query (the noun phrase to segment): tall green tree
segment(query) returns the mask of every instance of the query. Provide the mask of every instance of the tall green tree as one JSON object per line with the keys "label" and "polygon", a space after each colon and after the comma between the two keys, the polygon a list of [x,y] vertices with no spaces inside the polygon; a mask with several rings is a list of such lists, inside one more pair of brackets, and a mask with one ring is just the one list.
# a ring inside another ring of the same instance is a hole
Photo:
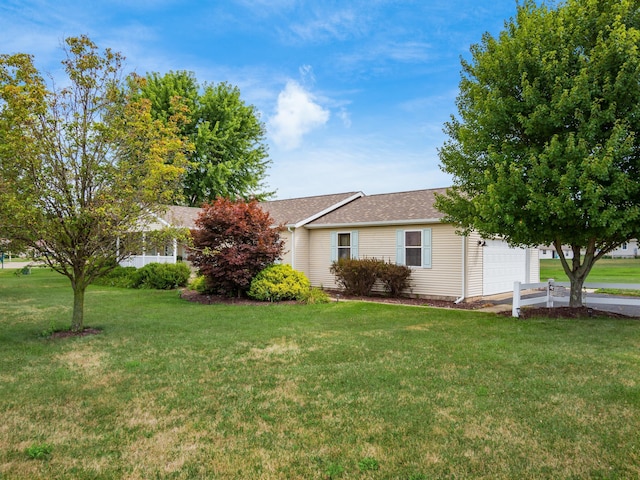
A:
{"label": "tall green tree", "polygon": [[248,199],[252,198],[263,199],[269,196],[263,183],[269,163],[265,140],[266,130],[255,107],[246,104],[241,98],[239,89],[226,83],[206,84],[201,88],[193,74],[184,70],[165,74],[151,73],[147,75],[146,81],[140,88],[141,97],[151,100],[153,113],[156,118],[167,119],[174,113],[176,99],[186,110],[189,120],[182,125],[181,133],[195,146],[189,155],[189,162],[183,185],[184,200],[188,206],[199,206],[218,197]]}
{"label": "tall green tree", "polygon": [[[524,1],[497,38],[485,33],[480,44],[471,47],[471,61],[464,61],[457,105],[459,115],[446,124],[445,130],[450,138],[440,151],[441,169],[453,175],[454,185],[437,203],[448,221],[456,222],[465,230],[475,230],[486,236],[502,236],[512,245],[529,246],[554,244],[571,283],[570,306],[581,306],[584,281],[596,261],[628,239],[640,237],[640,10],[636,0],[568,0],[553,8]],[[564,258],[562,244],[571,246],[573,259]]]}
{"label": "tall green tree", "polygon": [[128,88],[122,79],[122,55],[107,49],[102,52],[87,36],[66,38],[63,63],[68,77],[64,87],[48,86],[28,54],[0,55],[0,236],[28,246],[53,269],[69,278],[74,294],[71,329],[78,331],[83,329],[85,289],[94,279],[105,274],[130,252],[131,246],[119,248],[118,240],[154,221],[161,205],[173,202],[183,172],[184,146],[177,127],[181,114],[179,107],[167,122],[153,120],[149,100],[131,98],[128,93],[141,79],[134,77],[127,78]]}

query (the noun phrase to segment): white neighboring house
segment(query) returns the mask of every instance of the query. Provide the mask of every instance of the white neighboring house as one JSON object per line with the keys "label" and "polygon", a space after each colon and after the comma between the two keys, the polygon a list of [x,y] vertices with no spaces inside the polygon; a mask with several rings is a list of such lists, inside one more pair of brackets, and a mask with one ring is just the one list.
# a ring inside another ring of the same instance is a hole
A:
{"label": "white neighboring house", "polygon": [[624,243],[620,246],[614,250],[608,253],[607,256],[611,256],[613,258],[634,258],[638,256],[638,239],[633,239]]}
{"label": "white neighboring house", "polygon": [[[359,258],[376,258],[408,266],[412,269],[411,288],[404,293],[411,296],[461,301],[513,291],[514,282],[530,283],[539,281],[539,257],[537,248],[511,248],[503,240],[482,238],[477,234],[462,236],[456,234],[456,226],[442,222],[443,214],[434,208],[435,194],[447,192],[444,188],[366,196],[361,192],[355,192],[262,202],[261,207],[271,215],[276,226],[282,226],[281,238],[285,241],[285,253],[282,260],[307,276],[314,287],[339,288],[330,269],[332,262],[342,257]],[[192,228],[201,209],[188,207],[170,207],[158,224]],[[129,264],[136,265],[158,260],[166,262],[176,261],[178,257],[187,258],[183,247],[175,243],[163,252],[145,252],[131,257]]]}
{"label": "white neighboring house", "polygon": [[[633,239],[624,243],[620,246],[608,253],[607,253],[606,257],[617,258],[633,258],[637,257],[639,252],[637,239]],[[554,246],[539,246],[538,249],[540,259],[553,259],[560,258]],[[573,259],[573,252],[571,248],[567,246],[563,246],[563,251],[566,259]]]}
{"label": "white neighboring house", "polygon": [[[538,249],[540,259],[555,259],[560,258],[556,249],[554,245],[550,245],[546,246],[539,246]],[[573,259],[573,252],[571,248],[567,246],[563,246],[563,251],[565,258],[569,259]]]}

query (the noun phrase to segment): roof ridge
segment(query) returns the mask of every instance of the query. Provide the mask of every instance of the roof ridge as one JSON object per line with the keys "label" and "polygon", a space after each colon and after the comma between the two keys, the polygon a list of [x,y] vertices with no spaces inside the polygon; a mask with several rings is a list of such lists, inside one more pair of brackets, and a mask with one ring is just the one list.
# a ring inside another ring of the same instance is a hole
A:
{"label": "roof ridge", "polygon": [[317,195],[297,197],[271,200],[266,200],[259,203],[271,203],[275,202],[288,201],[301,200],[322,198],[326,197],[339,196],[349,196],[360,193],[364,193],[360,191],[351,191],[349,192],[341,192],[329,194]]}

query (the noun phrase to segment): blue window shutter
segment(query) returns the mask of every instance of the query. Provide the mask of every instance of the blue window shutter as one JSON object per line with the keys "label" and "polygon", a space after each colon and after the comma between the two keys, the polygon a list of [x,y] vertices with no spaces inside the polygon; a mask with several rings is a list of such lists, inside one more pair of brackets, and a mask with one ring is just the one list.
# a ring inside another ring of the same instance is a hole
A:
{"label": "blue window shutter", "polygon": [[396,253],[396,264],[401,265],[405,265],[405,249],[404,251],[405,245],[405,235],[404,230],[397,230]]}
{"label": "blue window shutter", "polygon": [[331,262],[333,262],[337,261],[338,257],[337,248],[337,233],[335,232],[331,232],[330,235],[330,242],[331,246],[330,255]]}
{"label": "blue window shutter", "polygon": [[423,229],[422,234],[422,268],[431,268],[432,264],[432,246],[431,229],[429,228],[427,229]]}
{"label": "blue window shutter", "polygon": [[358,231],[351,231],[351,239],[350,237],[351,245],[351,258],[353,259],[357,259],[359,258],[358,251]]}

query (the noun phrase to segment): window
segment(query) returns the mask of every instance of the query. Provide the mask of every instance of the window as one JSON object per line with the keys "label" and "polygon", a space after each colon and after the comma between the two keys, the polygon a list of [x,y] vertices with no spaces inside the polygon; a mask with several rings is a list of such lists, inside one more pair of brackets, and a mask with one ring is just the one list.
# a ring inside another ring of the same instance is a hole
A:
{"label": "window", "polygon": [[351,258],[351,233],[338,233],[338,259],[347,259]]}
{"label": "window", "polygon": [[413,267],[431,268],[431,229],[423,229],[421,230],[397,230],[396,261],[397,264]]}
{"label": "window", "polygon": [[622,249],[622,250],[626,250],[628,249],[628,245],[626,242],[621,245]]}
{"label": "window", "polygon": [[405,231],[405,264],[408,266],[422,266],[422,232],[418,231]]}
{"label": "window", "polygon": [[352,231],[348,232],[331,232],[331,262],[344,258],[348,259],[349,258],[358,259],[358,231]]}

